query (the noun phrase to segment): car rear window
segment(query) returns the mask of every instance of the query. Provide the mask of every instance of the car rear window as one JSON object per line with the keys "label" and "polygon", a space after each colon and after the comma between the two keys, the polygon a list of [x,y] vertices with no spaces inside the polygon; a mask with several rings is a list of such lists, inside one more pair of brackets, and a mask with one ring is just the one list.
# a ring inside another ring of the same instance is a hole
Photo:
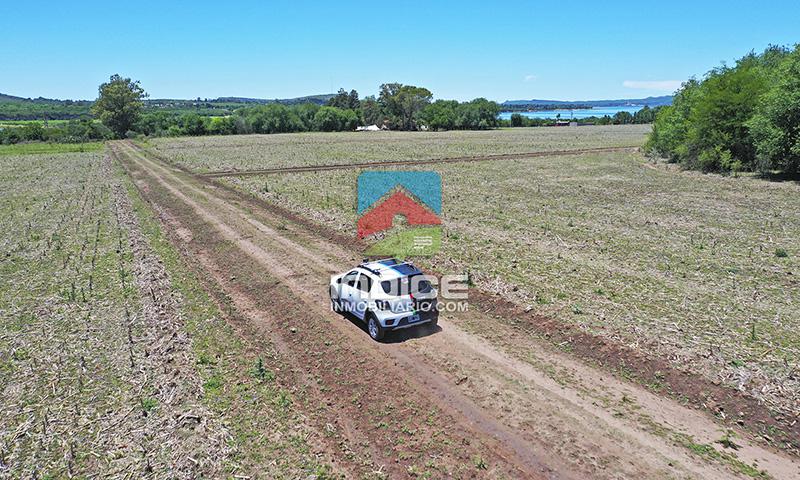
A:
{"label": "car rear window", "polygon": [[411,294],[430,293],[432,290],[432,284],[427,280],[423,274],[414,274],[416,275],[405,276],[390,280],[381,281],[381,287],[386,294],[397,296],[402,296]]}

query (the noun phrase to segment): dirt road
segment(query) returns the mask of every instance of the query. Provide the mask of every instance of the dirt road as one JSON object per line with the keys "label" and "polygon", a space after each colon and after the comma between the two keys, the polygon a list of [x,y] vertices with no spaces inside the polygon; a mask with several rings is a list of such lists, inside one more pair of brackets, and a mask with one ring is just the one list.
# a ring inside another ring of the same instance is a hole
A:
{"label": "dirt road", "polygon": [[258,336],[268,336],[294,367],[290,373],[310,400],[301,407],[320,429],[312,441],[333,460],[336,468],[347,476],[409,477],[427,472],[431,477],[520,478],[726,478],[763,476],[778,478],[800,478],[800,465],[796,459],[763,446],[742,435],[732,436],[710,416],[608,374],[500,322],[477,308],[458,314],[443,313],[438,329],[395,335],[386,343],[374,343],[358,324],[330,312],[326,284],[330,273],[343,271],[359,260],[356,240],[333,237],[309,224],[258,203],[253,198],[167,165],[128,142],[117,142],[110,147],[194,265],[208,277],[213,288],[221,289],[241,315],[236,330],[257,342]]}
{"label": "dirt road", "polygon": [[416,160],[380,161],[303,166],[248,170],[228,170],[202,173],[202,175],[209,178],[217,178],[231,176],[248,176],[293,173],[370,168],[384,168],[390,166],[400,166],[423,165],[454,163],[464,163],[486,161],[496,161],[570,155],[578,155],[590,153],[636,151],[639,147],[599,147],[593,148],[528,152],[492,155],[470,156]]}

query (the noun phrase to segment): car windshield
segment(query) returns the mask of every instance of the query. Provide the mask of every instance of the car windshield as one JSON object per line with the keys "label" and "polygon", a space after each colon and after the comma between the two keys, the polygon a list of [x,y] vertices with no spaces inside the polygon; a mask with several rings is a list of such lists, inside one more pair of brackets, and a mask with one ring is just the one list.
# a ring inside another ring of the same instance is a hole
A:
{"label": "car windshield", "polygon": [[425,277],[425,275],[419,273],[413,275],[400,277],[395,279],[382,281],[381,286],[384,292],[390,295],[397,296],[424,294],[432,292],[432,285]]}

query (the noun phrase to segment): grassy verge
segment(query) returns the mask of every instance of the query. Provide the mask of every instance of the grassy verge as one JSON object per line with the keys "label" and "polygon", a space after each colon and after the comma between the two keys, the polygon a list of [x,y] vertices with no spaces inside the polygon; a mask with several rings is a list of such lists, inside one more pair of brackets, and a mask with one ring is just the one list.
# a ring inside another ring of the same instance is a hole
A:
{"label": "grassy verge", "polygon": [[104,147],[104,142],[75,143],[53,143],[33,142],[31,143],[23,143],[8,145],[0,145],[0,156],[9,155],[47,154],[71,153],[82,152],[94,152],[101,151]]}

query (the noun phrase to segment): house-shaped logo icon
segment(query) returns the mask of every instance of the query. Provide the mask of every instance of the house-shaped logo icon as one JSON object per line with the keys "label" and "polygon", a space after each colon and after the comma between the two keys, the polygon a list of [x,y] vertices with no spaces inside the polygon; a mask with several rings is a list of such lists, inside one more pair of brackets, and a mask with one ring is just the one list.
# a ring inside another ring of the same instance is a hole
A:
{"label": "house-shaped logo icon", "polygon": [[405,218],[408,229],[383,239],[373,246],[372,253],[402,256],[412,254],[430,254],[437,248],[440,242],[441,218],[441,178],[438,173],[427,171],[366,171],[358,177],[358,215],[357,228],[359,238],[365,238],[392,229],[398,216]]}

